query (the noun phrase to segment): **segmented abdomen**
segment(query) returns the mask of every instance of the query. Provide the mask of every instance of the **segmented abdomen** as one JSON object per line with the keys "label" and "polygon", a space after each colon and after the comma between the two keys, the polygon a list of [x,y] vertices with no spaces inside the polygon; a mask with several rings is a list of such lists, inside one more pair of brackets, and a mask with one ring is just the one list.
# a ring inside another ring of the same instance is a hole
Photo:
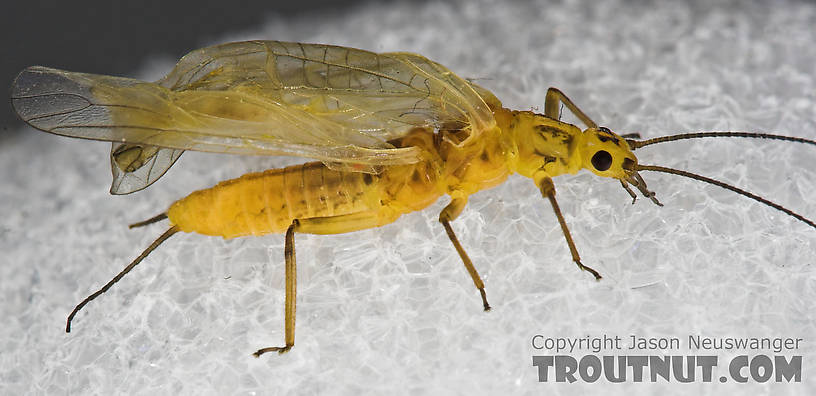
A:
{"label": "segmented abdomen", "polygon": [[197,191],[173,204],[167,212],[170,221],[182,231],[221,236],[228,238],[247,235],[259,235],[284,232],[294,219],[335,216],[378,209],[381,204],[377,176],[363,173],[334,171],[327,168],[320,161],[305,164],[247,174],[235,179],[222,182],[211,188]]}

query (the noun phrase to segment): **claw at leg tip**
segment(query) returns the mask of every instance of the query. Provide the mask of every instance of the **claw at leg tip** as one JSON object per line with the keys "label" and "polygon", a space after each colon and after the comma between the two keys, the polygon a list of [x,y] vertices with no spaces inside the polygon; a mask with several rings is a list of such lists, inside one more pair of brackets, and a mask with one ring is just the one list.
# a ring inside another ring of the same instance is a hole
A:
{"label": "claw at leg tip", "polygon": [[273,352],[277,351],[279,355],[288,352],[291,348],[291,346],[287,346],[285,347],[276,347],[264,348],[260,349],[252,354],[254,357],[258,358],[263,354],[269,352]]}

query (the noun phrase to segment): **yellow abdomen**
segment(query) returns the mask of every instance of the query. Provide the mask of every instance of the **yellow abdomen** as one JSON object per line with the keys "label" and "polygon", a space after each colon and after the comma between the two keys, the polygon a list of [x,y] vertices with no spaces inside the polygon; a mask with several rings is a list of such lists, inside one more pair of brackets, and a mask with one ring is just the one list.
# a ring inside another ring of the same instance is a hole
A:
{"label": "yellow abdomen", "polygon": [[467,195],[482,189],[491,187],[503,181],[510,173],[506,166],[498,129],[485,134],[480,141],[464,150],[457,149],[448,143],[437,144],[433,132],[417,129],[400,140],[401,145],[421,147],[426,155],[423,161],[413,164],[386,167],[380,175],[332,170],[317,162],[248,174],[236,179],[222,182],[211,188],[195,192],[173,204],[167,212],[170,222],[184,232],[194,232],[231,238],[241,236],[284,232],[296,220],[301,220],[301,232],[322,234],[341,233],[388,224],[403,214],[423,209],[445,194],[459,191]]}
{"label": "yellow abdomen", "polygon": [[294,219],[335,216],[377,209],[380,205],[380,193],[372,175],[362,173],[333,171],[318,162],[247,174],[239,178],[222,182],[211,188],[197,191],[174,203],[167,212],[169,220],[182,231],[221,236],[229,238],[247,235],[259,235],[284,232]]}

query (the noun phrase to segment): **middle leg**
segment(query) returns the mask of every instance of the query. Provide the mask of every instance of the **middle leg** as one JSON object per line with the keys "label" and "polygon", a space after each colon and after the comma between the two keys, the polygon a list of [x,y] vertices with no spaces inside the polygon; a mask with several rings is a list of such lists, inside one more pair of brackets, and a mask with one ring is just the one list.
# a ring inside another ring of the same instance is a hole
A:
{"label": "middle leg", "polygon": [[463,248],[450,225],[450,221],[456,218],[464,208],[467,202],[467,196],[461,197],[453,198],[449,205],[443,209],[439,216],[439,220],[443,225],[449,238],[453,244],[465,266],[473,281],[475,286],[479,291],[482,299],[484,311],[489,311],[491,308],[486,298],[485,286],[471,260]]}

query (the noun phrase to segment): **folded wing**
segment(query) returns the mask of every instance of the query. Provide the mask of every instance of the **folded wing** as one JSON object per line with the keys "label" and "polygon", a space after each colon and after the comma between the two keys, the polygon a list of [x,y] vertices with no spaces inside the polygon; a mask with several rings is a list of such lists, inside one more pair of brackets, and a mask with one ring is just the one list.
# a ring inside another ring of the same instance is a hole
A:
{"label": "folded wing", "polygon": [[[136,167],[121,169],[126,174],[150,165],[150,176],[119,190],[126,192],[144,187],[157,179],[171,166],[182,150],[191,150],[254,155],[293,155],[311,158],[361,171],[374,171],[379,166],[417,162],[417,151],[412,148],[394,148],[388,141],[401,136],[414,127],[467,131],[464,145],[495,122],[485,99],[493,105],[497,104],[495,98],[441,66],[419,55],[400,53],[379,54],[343,47],[270,41],[253,41],[227,44],[196,50],[185,56],[166,77],[154,83],[125,78],[76,73],[42,67],[29,67],[17,77],[12,89],[12,103],[21,118],[36,128],[60,135],[124,143],[145,149]],[[112,164],[119,163],[114,156],[112,151]]]}

